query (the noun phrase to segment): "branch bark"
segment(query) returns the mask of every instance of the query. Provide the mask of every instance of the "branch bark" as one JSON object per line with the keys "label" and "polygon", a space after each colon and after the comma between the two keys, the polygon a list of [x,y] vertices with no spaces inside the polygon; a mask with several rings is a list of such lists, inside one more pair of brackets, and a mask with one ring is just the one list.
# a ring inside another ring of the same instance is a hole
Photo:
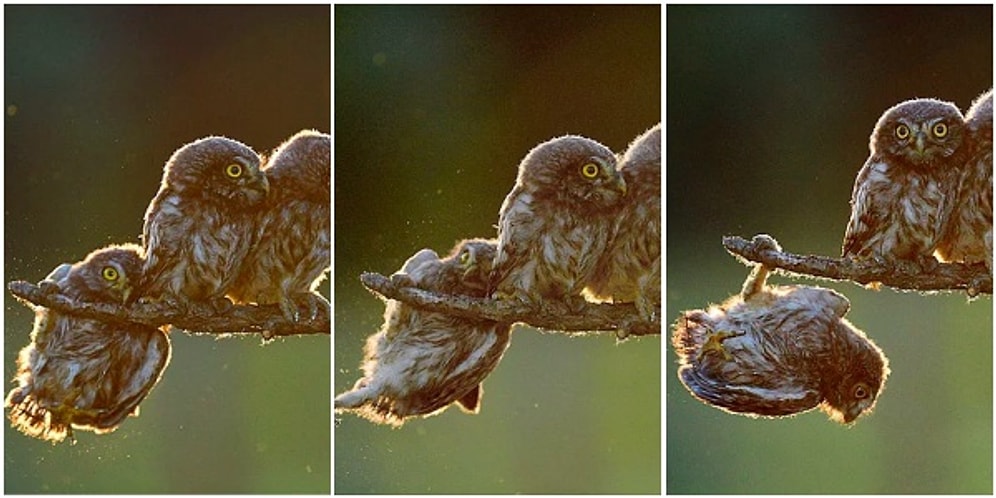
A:
{"label": "branch bark", "polygon": [[221,313],[198,307],[187,310],[179,310],[165,303],[137,303],[130,307],[104,303],[79,302],[26,281],[13,281],[8,283],[8,290],[17,298],[30,307],[34,305],[46,307],[63,313],[106,321],[125,323],[135,323],[153,327],[167,325],[195,333],[226,334],[261,334],[265,337],[319,334],[331,334],[330,308],[321,306],[316,317],[310,320],[304,319],[297,323],[288,321],[283,315],[278,305],[235,305]]}
{"label": "branch bark", "polygon": [[471,298],[467,296],[438,294],[414,287],[397,286],[391,279],[380,274],[367,272],[360,275],[360,280],[369,290],[386,298],[396,300],[423,309],[469,318],[484,319],[506,323],[521,323],[548,331],[573,333],[604,331],[615,331],[618,337],[662,334],[659,318],[651,322],[641,320],[635,306],[629,303],[610,304],[598,303],[587,303],[579,310],[571,309],[566,303],[546,302],[539,310],[519,303],[488,299]]}
{"label": "branch bark", "polygon": [[993,278],[985,264],[939,263],[933,268],[922,269],[914,265],[885,266],[873,261],[842,259],[813,255],[799,255],[774,249],[767,245],[758,243],[758,236],[750,241],[738,236],[726,236],[722,241],[724,248],[745,264],[760,263],[783,273],[841,281],[850,281],[875,288],[882,285],[898,290],[927,292],[940,291],[965,291],[971,298],[981,293],[992,294]]}

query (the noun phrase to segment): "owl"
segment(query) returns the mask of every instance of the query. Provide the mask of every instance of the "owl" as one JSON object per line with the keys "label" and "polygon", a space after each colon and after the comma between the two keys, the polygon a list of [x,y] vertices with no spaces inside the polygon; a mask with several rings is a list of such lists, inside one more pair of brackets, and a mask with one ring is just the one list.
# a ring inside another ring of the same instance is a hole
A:
{"label": "owl", "polygon": [[[103,433],[113,432],[128,415],[138,415],[139,405],[159,380],[170,359],[171,349],[168,337],[160,330],[142,325],[114,323],[62,314],[42,307],[35,307],[35,320],[30,343],[20,351],[17,361],[16,385],[5,399],[12,425],[25,434],[55,443],[72,436],[72,428]],[[143,263],[140,246],[127,244],[97,249],[79,263],[59,266],[41,286],[81,302],[124,304],[141,274]]]}
{"label": "owl", "polygon": [[876,260],[881,263],[908,262],[922,267],[936,261],[933,256],[947,217],[952,209],[951,194],[956,188],[958,165],[964,161],[968,133],[961,112],[953,104],[933,99],[918,99],[903,102],[887,110],[879,119],[870,139],[870,156],[856,177],[851,202],[851,215],[845,234],[842,249],[842,256]]}
{"label": "owl", "polygon": [[297,303],[303,303],[313,318],[318,306],[329,306],[323,297],[315,291],[330,266],[331,214],[330,195],[331,175],[331,136],[312,130],[303,130],[284,142],[273,154],[262,170],[269,185],[269,194],[257,214],[256,223],[260,233],[258,242],[252,246],[228,295],[237,302],[252,302],[260,304],[279,304],[288,320],[297,321],[299,316]]}
{"label": "owl", "polygon": [[535,307],[546,300],[561,301],[574,308],[583,303],[582,291],[594,275],[596,265],[600,256],[608,247],[617,214],[626,193],[626,182],[617,170],[615,155],[602,144],[583,137],[567,135],[536,145],[521,161],[515,186],[506,197],[500,209],[495,264],[490,287],[494,296],[503,299],[512,299]]}
{"label": "owl", "polygon": [[634,140],[620,160],[618,169],[625,182],[627,192],[615,221],[611,242],[598,261],[592,279],[588,282],[587,293],[597,300],[610,300],[614,302],[635,302],[643,319],[651,321],[659,312],[660,303],[661,169],[661,132],[658,124]]}
{"label": "owl", "polygon": [[[510,324],[452,316],[444,313],[421,310],[390,299],[386,306],[383,327],[367,339],[363,364],[364,377],[357,381],[353,389],[336,397],[333,405],[337,412],[351,411],[374,422],[399,427],[410,418],[438,414],[454,402],[467,413],[479,412],[482,393],[481,383],[497,366],[510,342]],[[434,251],[425,248],[412,256],[392,278],[397,283],[416,287],[437,293],[463,295],[479,298],[486,297],[488,279],[496,249],[495,240],[471,239],[459,242],[448,256],[440,259]]]}
{"label": "owl", "polygon": [[992,271],[993,159],[992,124],[992,89],[976,99],[966,115],[966,120],[971,147],[963,166],[959,168],[959,185],[951,216],[937,249],[937,255],[944,261],[959,261],[969,263],[986,262],[988,269]]}
{"label": "owl", "polygon": [[260,158],[253,150],[241,143],[227,138],[213,136],[194,141],[178,149],[166,163],[160,189],[146,210],[143,237],[146,258],[139,296],[150,301],[162,299],[179,306],[197,302],[210,303],[216,308],[224,305],[224,296],[234,281],[248,252],[258,242],[258,231],[255,227],[256,213],[262,206],[269,188],[268,180],[260,170]]}
{"label": "owl", "polygon": [[850,424],[873,408],[889,373],[888,362],[882,351],[861,331],[844,318],[850,306],[845,297],[829,289],[806,286],[767,286],[762,275],[758,281],[745,283],[744,292],[706,310],[686,311],[674,324],[672,343],[679,358],[679,378],[692,395],[706,403],[729,412],[753,416],[776,417],[793,415],[818,407],[839,423]]}

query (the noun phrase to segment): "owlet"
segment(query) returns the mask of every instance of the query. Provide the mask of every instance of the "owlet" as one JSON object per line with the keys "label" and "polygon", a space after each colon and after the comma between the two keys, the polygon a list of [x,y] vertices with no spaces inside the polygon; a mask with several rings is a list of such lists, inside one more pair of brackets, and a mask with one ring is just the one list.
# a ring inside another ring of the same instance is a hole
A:
{"label": "owlet", "polygon": [[[454,402],[466,412],[478,413],[483,392],[481,383],[497,366],[510,342],[510,324],[453,316],[443,313],[422,310],[390,299],[387,303],[382,328],[367,339],[362,367],[364,375],[350,391],[338,395],[333,403],[336,411],[351,411],[376,423],[400,426],[410,418],[437,414]],[[482,298],[487,296],[487,279],[496,248],[495,240],[471,239],[459,242],[448,256],[441,259],[432,250],[424,249],[412,256],[392,278],[395,282],[438,293]]]}
{"label": "owlet", "polygon": [[303,130],[288,139],[276,150],[262,170],[269,184],[269,193],[255,219],[255,223],[259,230],[259,240],[249,251],[237,278],[227,294],[237,302],[252,302],[260,304],[279,304],[288,320],[298,321],[298,303],[307,309],[310,317],[314,316],[318,306],[328,307],[328,303],[315,290],[330,267],[331,213],[330,197],[331,179],[331,136],[312,130]]}
{"label": "owlet", "polygon": [[241,143],[227,138],[212,136],[195,141],[179,148],[165,164],[161,187],[146,210],[143,237],[146,258],[140,296],[148,300],[165,299],[179,305],[200,301],[218,305],[233,283],[249,251],[259,240],[255,220],[270,188],[267,179],[260,170],[260,158],[253,150]]}
{"label": "owlet", "polygon": [[943,228],[952,208],[951,194],[957,187],[957,173],[966,156],[967,132],[962,114],[954,104],[933,99],[918,99],[903,102],[889,109],[880,118],[870,138],[870,156],[856,177],[851,200],[851,214],[844,238],[841,255],[876,260],[884,263],[911,262],[922,266],[931,262]]}
{"label": "owlet", "polygon": [[844,317],[850,306],[845,297],[829,289],[807,286],[768,286],[765,282],[767,270],[758,266],[745,284],[743,292],[707,309],[684,312],[674,325],[672,342],[679,359],[678,376],[691,394],[705,403],[730,412],[754,416],[776,417],[798,414],[818,407],[838,423],[849,424],[873,409],[889,372],[888,361],[878,346]]}
{"label": "owlet", "polygon": [[[139,405],[159,380],[170,358],[170,343],[163,331],[142,325],[113,323],[62,314],[42,307],[35,307],[35,321],[30,344],[21,350],[17,360],[16,385],[5,398],[13,427],[32,437],[58,442],[72,435],[72,428],[104,433],[114,431],[128,415],[138,415]],[[90,253],[82,262],[58,267],[41,285],[79,302],[124,304],[141,274],[142,265],[141,248],[132,244],[105,247]]]}
{"label": "owlet", "polygon": [[615,155],[602,144],[583,137],[567,135],[539,144],[528,153],[519,165],[517,182],[502,204],[499,215],[495,269],[492,276],[491,290],[499,298],[514,299],[534,306],[549,300],[559,300],[571,305],[584,300],[580,295],[593,276],[598,259],[609,245],[616,217],[626,192],[626,182],[617,170]]}
{"label": "owlet", "polygon": [[603,253],[588,284],[587,292],[598,300],[610,300],[614,302],[635,302],[642,318],[649,321],[659,313],[660,295],[661,178],[661,133],[659,123],[634,140],[620,160],[618,169],[625,182],[627,192],[616,218],[611,242]]}

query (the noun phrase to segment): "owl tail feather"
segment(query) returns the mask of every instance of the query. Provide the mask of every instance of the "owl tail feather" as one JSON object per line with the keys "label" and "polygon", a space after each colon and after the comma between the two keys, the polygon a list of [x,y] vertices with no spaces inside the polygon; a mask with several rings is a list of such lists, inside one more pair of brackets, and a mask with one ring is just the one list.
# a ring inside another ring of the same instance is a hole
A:
{"label": "owl tail feather", "polygon": [[69,424],[53,421],[53,413],[37,404],[32,396],[24,394],[20,388],[14,388],[5,402],[10,409],[8,416],[13,427],[28,436],[57,443],[62,442],[68,436],[72,439],[72,430]]}

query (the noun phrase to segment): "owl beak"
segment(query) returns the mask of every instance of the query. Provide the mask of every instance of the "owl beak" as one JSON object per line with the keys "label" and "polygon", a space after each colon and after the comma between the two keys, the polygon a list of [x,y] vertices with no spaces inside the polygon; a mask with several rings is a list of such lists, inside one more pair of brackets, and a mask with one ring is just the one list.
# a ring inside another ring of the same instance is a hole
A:
{"label": "owl beak", "polygon": [[464,265],[464,270],[461,277],[466,278],[474,267],[475,263],[475,255],[470,251],[468,261]]}
{"label": "owl beak", "polygon": [[925,134],[921,132],[918,132],[916,137],[915,146],[916,151],[919,156],[923,156],[925,148]]}
{"label": "owl beak", "polygon": [[129,303],[129,298],[132,292],[132,286],[128,285],[126,280],[122,280],[118,285],[122,295],[122,304],[126,304]]}
{"label": "owl beak", "polygon": [[627,186],[625,181],[621,175],[617,176],[617,181],[615,185],[617,189],[621,195],[625,196],[627,192]]}
{"label": "owl beak", "polygon": [[862,413],[862,409],[858,406],[850,407],[843,415],[844,424],[849,425],[853,423]]}

